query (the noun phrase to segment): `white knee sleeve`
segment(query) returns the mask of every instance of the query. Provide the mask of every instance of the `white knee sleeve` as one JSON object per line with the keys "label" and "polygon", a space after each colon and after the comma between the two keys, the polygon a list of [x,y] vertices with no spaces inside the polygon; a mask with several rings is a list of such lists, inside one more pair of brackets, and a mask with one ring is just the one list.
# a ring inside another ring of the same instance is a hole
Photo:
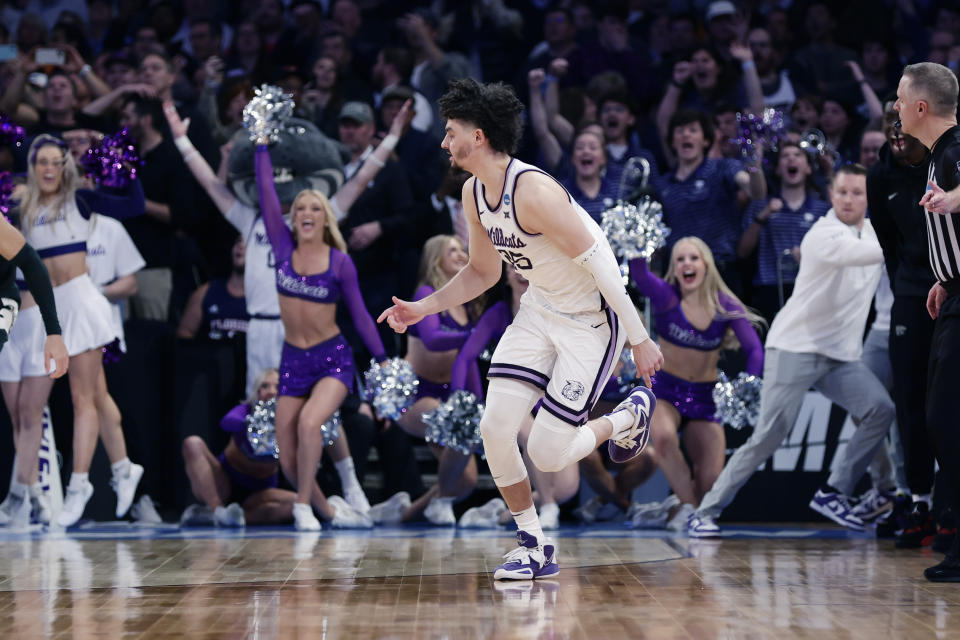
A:
{"label": "white knee sleeve", "polygon": [[590,428],[586,426],[575,427],[545,411],[540,411],[535,420],[528,441],[528,454],[532,462],[543,472],[557,472],[577,462],[595,449],[597,445],[596,437]]}
{"label": "white knee sleeve", "polygon": [[487,402],[480,425],[486,459],[496,485],[501,487],[514,485],[524,480],[527,474],[517,443],[517,435],[525,417],[532,409],[541,395],[539,390],[523,382],[505,378],[495,378],[490,381],[487,394]]}

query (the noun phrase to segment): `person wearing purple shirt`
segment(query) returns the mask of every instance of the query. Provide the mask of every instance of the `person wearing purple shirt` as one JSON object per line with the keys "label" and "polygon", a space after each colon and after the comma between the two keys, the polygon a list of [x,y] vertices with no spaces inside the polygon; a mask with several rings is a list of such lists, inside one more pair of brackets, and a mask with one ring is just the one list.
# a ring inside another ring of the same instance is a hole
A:
{"label": "person wearing purple shirt", "polygon": [[737,202],[738,191],[743,191],[752,199],[766,198],[766,181],[763,173],[757,165],[746,166],[738,160],[706,158],[706,154],[714,139],[714,123],[706,113],[694,110],[683,110],[673,115],[668,128],[670,145],[677,157],[676,169],[658,180],[656,185],[663,205],[663,220],[671,230],[670,243],[676,242],[675,238],[693,236],[704,239],[713,254],[720,277],[733,292],[742,291],[741,281],[736,262],[736,250],[741,228],[741,215]]}
{"label": "person wearing purple shirt", "polygon": [[367,515],[355,509],[339,496],[325,498],[314,483],[323,448],[322,425],[330,418],[353,388],[356,371],[352,352],[335,321],[337,302],[342,298],[366,347],[380,363],[386,359],[384,346],[362,299],[353,262],[348,255],[331,206],[324,194],[314,190],[301,191],[291,204],[292,232],[284,223],[279,199],[273,181],[273,169],[266,141],[258,140],[255,158],[255,169],[262,216],[275,258],[276,282],[285,334],[281,357],[276,420],[276,430],[282,470],[298,491],[293,513],[296,527],[301,530],[320,530],[320,523],[313,515],[311,504],[336,527],[371,526]]}
{"label": "person wearing purple shirt", "polygon": [[[726,446],[723,426],[716,421],[712,392],[718,376],[718,362],[721,349],[730,347],[734,336],[747,354],[746,372],[759,377],[763,370],[763,348],[754,326],[762,323],[760,317],[745,307],[730,290],[719,275],[709,248],[699,237],[683,237],[674,244],[664,281],[650,271],[646,261],[638,258],[630,261],[631,276],[639,291],[650,299],[666,367],[656,374],[652,388],[659,401],[652,417],[651,437],[659,464],[680,502],[667,527],[681,531],[702,497],[711,487],[723,468]],[[678,445],[681,429],[686,449],[692,458],[693,473]]]}
{"label": "person wearing purple shirt", "polygon": [[[451,393],[451,370],[459,350],[470,335],[484,302],[480,300],[455,307],[441,313],[429,315],[415,325],[410,327],[406,358],[419,379],[415,401],[398,421],[399,426],[412,436],[423,439],[426,429],[422,416],[447,400]],[[475,458],[448,447],[431,447],[439,459],[437,484],[410,505],[409,496],[395,495],[388,502],[393,506],[384,512],[385,503],[374,507],[374,520],[381,522],[394,522],[414,519],[422,514],[432,524],[445,526],[456,525],[453,503],[468,496],[476,486],[478,471]],[[466,246],[459,237],[452,235],[436,235],[425,242],[419,268],[419,286],[414,295],[415,301],[424,298],[441,288],[467,264]],[[479,373],[475,361],[464,374],[471,380],[471,389],[481,386]]]}
{"label": "person wearing purple shirt", "polygon": [[757,270],[753,280],[752,304],[769,323],[792,293],[798,269],[800,243],[806,233],[818,219],[827,213],[831,205],[818,197],[811,187],[813,169],[809,155],[795,143],[786,143],[781,146],[776,168],[781,187],[778,196],[752,202],[745,211],[742,223],[743,229],[737,248],[738,257],[745,259],[756,253]]}
{"label": "person wearing purple shirt", "polygon": [[[196,435],[188,436],[183,442],[182,453],[192,492],[212,512],[214,524],[226,527],[242,527],[246,524],[284,523],[290,521],[296,493],[278,488],[278,466],[274,455],[255,452],[247,436],[247,418],[257,403],[276,397],[279,380],[278,370],[270,368],[263,371],[257,377],[253,392],[248,400],[232,409],[220,422],[220,427],[232,436],[219,456],[214,456],[202,438]],[[184,513],[180,523],[198,522],[204,509],[202,505],[189,505]]]}

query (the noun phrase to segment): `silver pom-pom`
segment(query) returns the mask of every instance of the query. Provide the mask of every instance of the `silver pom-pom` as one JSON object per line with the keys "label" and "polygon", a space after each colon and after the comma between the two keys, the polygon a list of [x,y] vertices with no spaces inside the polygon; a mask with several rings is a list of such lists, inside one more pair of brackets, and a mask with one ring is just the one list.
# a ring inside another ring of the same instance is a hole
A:
{"label": "silver pom-pom", "polygon": [[433,410],[424,414],[421,419],[426,426],[425,440],[450,448],[466,455],[476,452],[482,441],[480,431],[480,422],[485,407],[472,392],[464,390],[457,390],[443,403]]}
{"label": "silver pom-pom", "polygon": [[392,420],[398,420],[413,403],[419,383],[418,379],[409,362],[400,358],[392,358],[382,366],[372,360],[370,368],[364,375],[366,397],[371,403],[376,412],[380,417]]}
{"label": "silver pom-pom", "polygon": [[342,421],[340,411],[336,410],[326,422],[321,425],[321,431],[323,435],[323,442],[324,446],[332,446],[337,439],[341,436]]}
{"label": "silver pom-pom", "polygon": [[715,419],[719,422],[738,430],[748,426],[752,428],[756,427],[759,418],[760,398],[762,386],[762,378],[742,372],[734,380],[730,381],[723,372],[719,372],[719,377],[712,394],[716,409]]}
{"label": "silver pom-pom", "polygon": [[255,96],[243,109],[243,125],[250,133],[250,139],[256,142],[268,139],[272,143],[277,141],[279,134],[285,123],[293,115],[294,105],[292,97],[277,86],[265,84],[255,89]]}
{"label": "silver pom-pom", "polygon": [[637,370],[632,351],[629,347],[621,350],[620,359],[622,366],[617,377],[617,383],[621,393],[625,394],[635,386],[635,381],[637,377]]}
{"label": "silver pom-pom", "polygon": [[621,203],[603,212],[601,226],[615,255],[621,260],[626,261],[636,258],[650,259],[654,252],[665,245],[670,230],[663,222],[662,207],[660,203],[646,196],[637,204]]}
{"label": "silver pom-pom", "polygon": [[255,455],[262,456],[270,455],[276,458],[280,457],[277,445],[275,429],[276,409],[276,398],[268,400],[257,402],[246,418],[247,432],[247,438]]}

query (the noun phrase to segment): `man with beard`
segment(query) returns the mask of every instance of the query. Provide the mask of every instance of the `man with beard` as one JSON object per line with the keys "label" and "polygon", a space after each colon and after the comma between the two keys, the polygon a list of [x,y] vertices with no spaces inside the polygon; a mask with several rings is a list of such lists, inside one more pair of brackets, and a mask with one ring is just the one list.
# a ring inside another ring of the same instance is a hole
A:
{"label": "man with beard", "polygon": [[200,337],[216,341],[237,339],[242,342],[245,338],[250,315],[247,311],[244,290],[244,276],[246,245],[242,236],[237,234],[231,253],[232,270],[228,277],[214,279],[202,285],[191,295],[177,330],[177,337],[189,339]]}
{"label": "man with beard", "polygon": [[926,296],[935,279],[930,269],[925,225],[922,211],[917,205],[924,192],[929,154],[920,141],[895,126],[898,116],[891,103],[886,104],[884,133],[887,142],[879,151],[879,159],[868,175],[868,198],[871,215],[883,252],[893,294],[889,348],[893,379],[892,395],[896,406],[899,433],[905,456],[904,462],[907,485],[913,497],[913,509],[895,545],[900,548],[916,548],[931,540],[934,530],[931,508],[931,493],[934,482],[934,452],[926,427],[927,359],[935,326],[925,309]]}
{"label": "man with beard", "polygon": [[138,293],[130,299],[132,313],[138,318],[162,321],[168,320],[173,281],[174,251],[174,230],[189,217],[194,201],[194,182],[187,172],[172,141],[162,133],[164,118],[160,102],[156,99],[131,96],[126,99],[121,115],[120,124],[128,129],[137,143],[137,151],[143,163],[137,172],[146,198],[146,215],[125,220],[124,225],[146,262],[146,268],[137,272]]}
{"label": "man with beard", "polygon": [[[936,279],[928,294],[926,305],[930,317],[936,320],[930,350],[926,396],[926,423],[944,479],[938,486],[938,493],[945,489],[950,492],[950,505],[955,513],[960,512],[960,440],[957,430],[954,398],[956,394],[956,373],[960,364],[960,251],[957,244],[960,233],[960,153],[960,129],[956,120],[958,88],[957,78],[948,67],[933,63],[919,63],[906,66],[898,87],[895,107],[900,117],[903,133],[912,135],[931,151],[926,190],[919,203],[924,209],[929,261]],[[924,571],[925,578],[932,581],[960,582],[960,537],[955,536],[943,562]]]}
{"label": "man with beard", "polygon": [[765,107],[789,111],[796,98],[796,94],[787,72],[781,68],[780,55],[773,45],[771,34],[767,29],[760,27],[750,31],[748,35],[748,44],[752,52],[764,98]]}

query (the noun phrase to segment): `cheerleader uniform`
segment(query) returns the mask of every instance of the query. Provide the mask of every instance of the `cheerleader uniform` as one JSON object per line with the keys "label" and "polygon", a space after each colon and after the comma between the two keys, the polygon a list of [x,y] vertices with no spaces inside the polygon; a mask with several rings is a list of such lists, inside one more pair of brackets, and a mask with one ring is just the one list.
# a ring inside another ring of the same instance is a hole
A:
{"label": "cheerleader uniform", "polygon": [[[475,323],[471,321],[464,325],[460,325],[446,312],[426,316],[419,322],[409,327],[408,331],[410,335],[419,338],[427,349],[434,352],[446,351],[460,348],[470,336]],[[447,400],[453,389],[451,383],[442,383],[428,380],[420,376],[414,402],[428,396],[442,401]],[[415,291],[414,300],[420,300],[434,293],[434,288],[428,285],[423,285]]]}
{"label": "cheerleader uniform", "polygon": [[[721,349],[727,331],[732,329],[747,355],[746,373],[762,377],[763,365],[763,349],[756,331],[744,315],[745,309],[738,301],[721,292],[719,296],[720,307],[710,325],[704,331],[694,327],[687,319],[682,310],[679,290],[659,278],[649,270],[647,262],[642,259],[630,260],[630,273],[639,291],[651,300],[653,316],[660,339],[681,347],[708,352]],[[693,382],[673,375],[662,369],[654,376],[652,388],[659,402],[667,402],[673,405],[684,419],[715,421],[716,408],[711,394],[716,382]]]}
{"label": "cheerleader uniform", "polygon": [[[273,185],[273,168],[266,146],[257,146],[255,162],[262,216],[275,257],[276,287],[279,295],[299,298],[320,304],[336,304],[342,296],[362,340],[377,361],[386,359],[385,350],[374,323],[363,302],[359,288],[356,269],[350,257],[331,246],[328,270],[318,274],[299,274],[293,269],[292,258],[295,244],[292,232],[283,221],[280,202]],[[353,353],[341,333],[304,350],[285,341],[282,348],[279,371],[280,377],[278,395],[304,397],[321,378],[330,377],[338,379],[352,392],[356,375]]]}
{"label": "cheerleader uniform", "polygon": [[[57,212],[45,206],[29,226],[22,220],[22,229],[27,242],[35,248],[41,259],[80,252],[86,253],[90,230],[89,220],[93,212],[119,219],[141,215],[144,211],[145,202],[142,187],[138,181],[132,181],[124,193],[110,194],[104,189],[96,190],[78,189],[73,199],[68,199]],[[102,347],[119,337],[114,326],[110,304],[101,293],[88,274],[85,273],[53,288],[54,296],[63,330],[62,334],[69,355],[74,356],[89,350]]]}

